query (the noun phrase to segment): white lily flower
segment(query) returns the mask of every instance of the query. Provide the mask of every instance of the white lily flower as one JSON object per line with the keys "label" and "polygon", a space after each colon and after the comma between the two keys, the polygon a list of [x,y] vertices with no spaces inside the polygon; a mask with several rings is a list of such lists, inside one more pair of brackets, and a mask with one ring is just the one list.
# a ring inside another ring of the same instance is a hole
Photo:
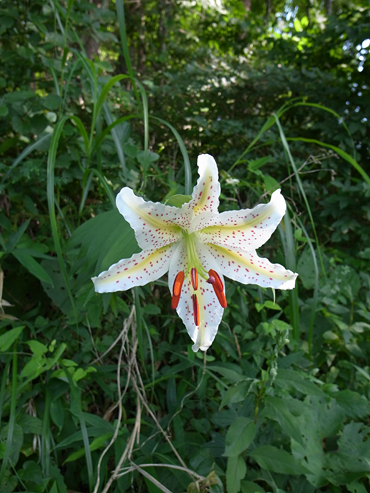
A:
{"label": "white lily flower", "polygon": [[179,208],[151,202],[136,196],[130,188],[126,187],[121,190],[116,199],[118,209],[134,230],[137,241],[142,251],[128,259],[123,259],[92,279],[98,293],[122,291],[154,281],[169,272],[168,282],[172,297],[171,307],[176,309],[194,343],[192,351],[207,350],[215,338],[226,305],[223,275],[242,283],[281,289],[293,289],[297,275],[278,264],[272,264],[266,259],[258,257],[255,250],[268,240],[285,214],[286,203],[279,190],[274,192],[268,204],[261,204],[252,209],[218,213],[220,187],[216,162],[211,155],[200,155],[198,159],[199,177],[190,201]]}

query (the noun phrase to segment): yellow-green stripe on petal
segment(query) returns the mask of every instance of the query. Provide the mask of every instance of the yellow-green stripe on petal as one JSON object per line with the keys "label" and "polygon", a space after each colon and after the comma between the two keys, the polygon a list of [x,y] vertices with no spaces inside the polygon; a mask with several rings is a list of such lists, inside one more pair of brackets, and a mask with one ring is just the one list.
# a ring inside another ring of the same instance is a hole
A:
{"label": "yellow-green stripe on petal", "polygon": [[100,293],[121,291],[126,290],[135,286],[141,286],[158,279],[168,271],[171,258],[176,247],[175,243],[156,250],[146,250],[134,255],[129,259],[124,259],[111,266],[108,271],[104,271],[97,277],[91,278],[95,286],[95,291]]}
{"label": "yellow-green stripe on petal", "polygon": [[273,264],[266,259],[258,257],[255,251],[247,252],[237,248],[231,249],[208,243],[207,247],[219,266],[220,270],[223,274],[231,279],[238,281],[244,284],[255,284],[264,287],[268,287],[282,289],[293,289],[295,285],[295,280],[298,275],[278,264]]}
{"label": "yellow-green stripe on petal", "polygon": [[143,250],[160,248],[169,244],[180,240],[182,236],[181,231],[181,226],[185,219],[182,215],[180,208],[172,207],[150,201],[146,202],[140,197],[136,196],[131,189],[126,187],[121,190],[116,199],[117,207],[120,212],[129,223],[135,232],[135,236],[139,245]]}
{"label": "yellow-green stripe on petal", "polygon": [[279,189],[272,194],[271,201],[267,204],[261,204],[252,209],[248,209],[236,211],[229,211],[214,215],[205,215],[199,216],[192,222],[192,231],[198,231],[201,240],[205,243],[211,243],[226,247],[239,248],[248,251],[255,250],[265,243],[271,236],[280,222],[286,211],[286,202]]}
{"label": "yellow-green stripe on petal", "polygon": [[184,204],[182,208],[185,211],[192,210],[195,216],[207,212],[212,212],[217,214],[219,202],[220,186],[218,179],[218,172],[217,165],[212,156],[204,154],[198,157],[198,165],[199,177],[196,185],[193,190],[192,199],[189,203]]}

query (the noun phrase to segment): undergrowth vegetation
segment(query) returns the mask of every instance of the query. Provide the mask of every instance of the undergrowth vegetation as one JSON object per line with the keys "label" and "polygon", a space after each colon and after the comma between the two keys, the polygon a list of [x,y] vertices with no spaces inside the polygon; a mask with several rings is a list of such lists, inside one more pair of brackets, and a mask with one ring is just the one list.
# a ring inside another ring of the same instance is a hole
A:
{"label": "undergrowth vegetation", "polygon": [[[370,459],[370,268],[369,53],[370,11],[367,1],[333,2],[329,16],[321,2],[277,1],[263,2],[188,2],[166,1],[90,3],[84,0],[16,2],[5,0],[0,7],[0,229],[0,369],[0,492],[123,492],[296,493],[369,491]],[[190,194],[197,177],[196,158],[201,153],[213,154],[218,164],[222,191],[220,211],[248,208],[268,201],[272,192],[280,187],[289,207],[275,235],[257,253],[299,274],[294,291],[275,291],[226,281],[227,306],[214,343],[206,353],[194,353],[184,325],[171,307],[171,298],[165,278],[123,293],[94,294],[91,278],[121,259],[140,251],[131,228],[115,208],[115,196],[124,185],[149,200],[167,203],[177,195]]]}

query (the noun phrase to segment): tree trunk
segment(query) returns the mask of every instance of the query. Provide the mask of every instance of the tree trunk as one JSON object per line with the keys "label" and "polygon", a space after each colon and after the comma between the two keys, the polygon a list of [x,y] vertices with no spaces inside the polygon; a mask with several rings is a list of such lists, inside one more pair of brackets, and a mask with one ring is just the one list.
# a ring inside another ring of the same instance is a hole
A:
{"label": "tree trunk", "polygon": [[325,0],[325,4],[326,12],[328,16],[332,14],[332,0]]}
{"label": "tree trunk", "polygon": [[271,0],[266,0],[266,17],[269,17],[271,12]]}

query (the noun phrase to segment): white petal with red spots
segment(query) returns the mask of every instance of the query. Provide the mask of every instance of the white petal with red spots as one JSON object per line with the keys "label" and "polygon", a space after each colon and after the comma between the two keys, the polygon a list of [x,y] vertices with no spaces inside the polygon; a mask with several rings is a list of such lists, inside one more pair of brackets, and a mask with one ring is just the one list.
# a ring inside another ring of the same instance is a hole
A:
{"label": "white petal with red spots", "polygon": [[269,287],[277,289],[293,289],[295,285],[295,280],[298,275],[278,264],[273,264],[266,259],[258,257],[255,251],[247,252],[240,249],[233,249],[221,247],[222,246],[208,244],[207,247],[219,266],[220,271],[229,278],[245,284],[255,284],[265,288]]}
{"label": "white petal with red spots", "polygon": [[113,265],[106,271],[102,272],[98,277],[91,278],[95,286],[95,291],[100,293],[122,291],[126,290],[135,286],[141,286],[146,284],[151,281],[155,281],[164,275],[168,271],[171,259],[177,245],[173,244],[154,250],[144,250],[138,254],[134,254],[130,259],[124,259]]}
{"label": "white petal with red spots", "polygon": [[[189,335],[195,344],[191,347],[195,352],[199,350],[205,351],[212,343],[216,335],[224,311],[219,302],[211,284],[207,283],[201,276],[198,276],[198,289],[194,290],[192,285],[190,271],[183,284],[179,304],[177,308],[177,312],[185,325]],[[174,281],[177,274],[181,270],[186,272],[188,266],[187,262],[185,242],[181,242],[174,253],[170,266],[169,275],[169,287],[172,295]],[[212,269],[218,272],[223,283],[224,283],[223,277],[218,265],[214,260],[205,246],[198,242],[195,244],[199,259],[202,265],[207,272]],[[192,295],[196,294],[199,306],[199,326],[195,326],[194,315],[194,311]]]}
{"label": "white petal with red spots", "polygon": [[217,213],[219,204],[220,186],[218,179],[218,170],[217,165],[213,157],[207,154],[203,154],[198,157],[198,167],[199,177],[196,185],[193,190],[192,198],[190,202],[183,205],[181,209],[185,212],[192,210],[195,216],[208,212]]}
{"label": "white petal with red spots", "polygon": [[139,245],[142,249],[156,249],[177,241],[182,239],[181,229],[184,219],[179,208],[167,206],[159,203],[147,202],[140,197],[136,196],[131,189],[126,187],[121,190],[116,199],[116,203],[119,211],[130,224],[134,230],[137,241]]}
{"label": "white petal with red spots", "polygon": [[227,247],[238,248],[248,251],[257,249],[267,241],[275,230],[285,213],[286,209],[286,205],[284,197],[281,194],[279,189],[272,194],[271,201],[267,204],[261,204],[252,209],[248,209],[236,211],[229,211],[214,215],[204,215],[196,217],[192,223],[191,231],[199,231],[199,238],[205,243],[211,243]]}

